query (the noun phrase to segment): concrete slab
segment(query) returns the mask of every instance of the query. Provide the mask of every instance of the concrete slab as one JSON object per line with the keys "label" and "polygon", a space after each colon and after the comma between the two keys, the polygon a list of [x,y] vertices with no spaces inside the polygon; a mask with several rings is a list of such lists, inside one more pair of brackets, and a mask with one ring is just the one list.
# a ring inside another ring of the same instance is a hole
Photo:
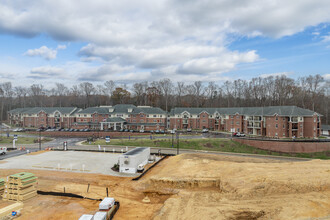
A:
{"label": "concrete slab", "polygon": [[51,151],[43,153],[34,155],[24,155],[11,158],[5,159],[6,162],[0,164],[0,169],[31,169],[54,170],[71,172],[94,173],[98,173],[115,176],[130,177],[136,176],[139,174],[125,174],[113,171],[111,167],[118,162],[118,158],[120,154],[116,154],[99,152],[86,152],[64,151]]}

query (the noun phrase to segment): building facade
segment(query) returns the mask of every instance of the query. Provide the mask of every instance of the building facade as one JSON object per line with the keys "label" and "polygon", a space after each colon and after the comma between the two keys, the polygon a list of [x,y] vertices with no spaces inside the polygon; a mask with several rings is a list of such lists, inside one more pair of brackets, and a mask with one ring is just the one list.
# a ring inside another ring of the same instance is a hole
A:
{"label": "building facade", "polygon": [[113,106],[108,106],[92,107],[84,109],[80,109],[73,107],[51,108],[22,108],[11,110],[8,114],[10,124],[23,127],[51,127],[66,128],[112,130],[116,131],[122,129],[151,131],[171,129],[175,129],[182,130],[187,129],[200,130],[205,128],[216,131],[237,132],[243,132],[247,134],[270,137],[281,138],[305,137],[312,138],[320,136],[321,132],[321,115],[308,109],[304,109],[294,106],[247,107],[235,108],[172,108],[171,112],[167,113],[163,110],[159,108],[147,106],[136,106],[128,104],[120,104]]}
{"label": "building facade", "polygon": [[73,107],[37,107],[33,108],[24,108],[14,109],[8,112],[8,117],[10,124],[20,127],[39,127],[37,128],[44,127],[71,127],[75,122],[75,118],[74,113],[80,109]]}
{"label": "building facade", "polygon": [[247,134],[279,138],[308,137],[310,138],[319,137],[321,133],[321,115],[312,111],[294,106],[273,106],[269,107],[220,108],[173,108],[169,115],[169,129],[202,129],[206,128],[211,130],[233,132],[243,132]]}

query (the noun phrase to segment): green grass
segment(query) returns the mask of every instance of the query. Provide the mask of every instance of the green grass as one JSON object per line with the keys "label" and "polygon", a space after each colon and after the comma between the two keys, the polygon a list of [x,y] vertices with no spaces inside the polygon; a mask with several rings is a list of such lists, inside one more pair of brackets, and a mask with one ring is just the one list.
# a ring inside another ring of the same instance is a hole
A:
{"label": "green grass", "polygon": [[[30,144],[39,143],[38,140],[38,138],[30,137],[18,137],[18,141],[17,139],[16,144]],[[12,144],[13,142],[13,137],[9,137],[9,138],[3,136],[1,137],[0,138],[0,144]],[[43,138],[42,141],[42,143],[47,142],[53,140],[49,138]]]}
{"label": "green grass", "polygon": [[[181,139],[179,143],[180,149],[190,149],[197,150],[214,151],[229,152],[238,153],[259,154],[264,155],[285,156],[300,157],[304,158],[323,159],[330,159],[330,151],[326,152],[310,153],[286,153],[274,152],[266,150],[259,149],[227,139],[213,138],[205,138],[203,139]],[[150,147],[171,148],[172,144],[172,139],[157,139],[153,140],[147,139],[139,139],[131,138],[131,140],[123,139],[112,139],[110,143],[106,143],[104,139],[101,139],[91,143],[91,145],[107,145],[130,146],[143,146]],[[174,148],[178,147],[177,146],[177,142],[174,138]],[[83,143],[84,144],[89,145],[88,141]]]}

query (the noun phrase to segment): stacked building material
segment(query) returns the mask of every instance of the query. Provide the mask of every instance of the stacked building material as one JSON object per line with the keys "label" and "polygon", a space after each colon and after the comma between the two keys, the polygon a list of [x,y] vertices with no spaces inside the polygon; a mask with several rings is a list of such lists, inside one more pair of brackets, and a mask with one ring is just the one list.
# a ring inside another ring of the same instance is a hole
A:
{"label": "stacked building material", "polygon": [[1,178],[0,179],[0,196],[2,196],[4,192],[5,186],[5,180]]}
{"label": "stacked building material", "polygon": [[37,195],[36,185],[37,183],[37,178],[34,174],[25,172],[21,172],[23,173],[18,173],[7,177],[7,181],[4,192],[3,197],[4,200],[19,201],[24,201],[33,197]]}

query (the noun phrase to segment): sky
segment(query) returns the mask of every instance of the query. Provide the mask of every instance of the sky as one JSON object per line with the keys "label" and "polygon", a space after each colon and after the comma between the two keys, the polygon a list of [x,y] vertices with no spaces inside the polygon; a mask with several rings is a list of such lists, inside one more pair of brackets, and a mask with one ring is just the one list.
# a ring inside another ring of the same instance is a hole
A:
{"label": "sky", "polygon": [[250,80],[255,77],[262,77],[284,75],[295,79],[306,76],[319,74],[330,81],[330,1],[326,0],[234,0],[179,0],[144,0],[134,1],[122,0],[118,1],[110,0],[75,0],[37,0],[33,1],[21,0],[1,0],[0,5],[0,83],[11,81],[15,86],[25,86],[33,84],[42,84],[50,87],[57,83],[64,83],[67,87],[87,81],[96,84],[102,84],[108,80],[129,84],[136,82],[157,80],[168,78],[175,82],[211,81],[218,82],[240,79]]}

